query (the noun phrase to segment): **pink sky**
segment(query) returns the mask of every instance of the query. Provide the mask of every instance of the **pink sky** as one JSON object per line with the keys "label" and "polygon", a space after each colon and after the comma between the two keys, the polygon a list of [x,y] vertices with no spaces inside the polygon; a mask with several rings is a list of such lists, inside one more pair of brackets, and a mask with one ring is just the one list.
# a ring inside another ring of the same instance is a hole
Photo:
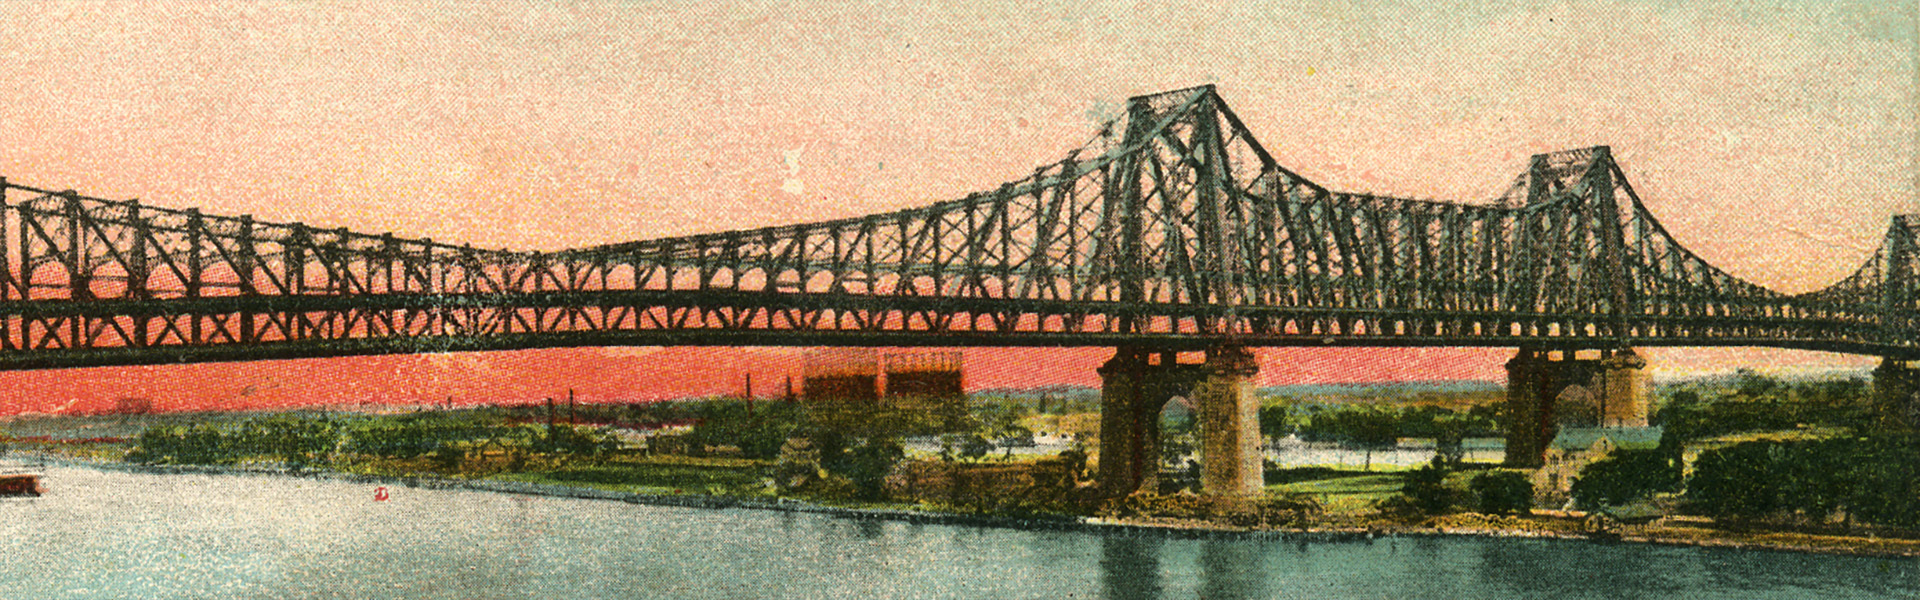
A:
{"label": "pink sky", "polygon": [[[1877,247],[1889,216],[1916,207],[1916,18],[1911,4],[1779,2],[1703,7],[1681,2],[1270,3],[1238,8],[1128,2],[899,4],[787,3],[319,4],[0,3],[0,175],[22,184],[234,214],[499,247],[545,249],[862,214],[929,203],[996,187],[1082,143],[1132,95],[1212,82],[1282,164],[1332,188],[1473,201],[1497,195],[1535,152],[1610,144],[1641,196],[1681,242],[1731,273],[1786,292],[1813,290],[1846,276]],[[404,376],[420,399],[506,377],[533,389],[563,389],[572,372],[601,371],[641,350],[586,350],[452,357],[109,370],[4,376],[15,411],[154,382],[215,376],[261,389],[320,371]],[[1347,351],[1337,356],[1270,349],[1262,354],[1269,380],[1351,380],[1374,376],[1499,378],[1500,351]],[[978,385],[1090,380],[1091,351],[980,353]],[[1656,366],[1674,372],[1749,366],[1859,366],[1870,360],[1811,352],[1655,350]],[[623,378],[630,397],[699,385]],[[789,350],[735,352],[777,358]]]}

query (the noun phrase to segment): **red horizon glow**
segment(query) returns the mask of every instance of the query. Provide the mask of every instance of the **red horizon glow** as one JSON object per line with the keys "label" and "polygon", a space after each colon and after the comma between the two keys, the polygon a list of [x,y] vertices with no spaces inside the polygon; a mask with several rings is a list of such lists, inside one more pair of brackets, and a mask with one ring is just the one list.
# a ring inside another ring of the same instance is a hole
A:
{"label": "red horizon glow", "polygon": [[[395,355],[221,363],[0,372],[0,416],[41,413],[85,414],[110,412],[121,398],[149,399],[157,412],[266,411],[368,405],[492,405],[534,403],[571,394],[584,404],[653,401],[713,395],[739,395],[750,373],[756,398],[782,396],[788,375],[799,389],[805,348],[676,347],[672,348],[572,348],[444,354]],[[1256,348],[1261,365],[1259,385],[1346,384],[1416,381],[1505,381],[1504,364],[1513,350],[1500,348]],[[965,348],[965,389],[1028,388],[1062,384],[1099,387],[1096,368],[1113,354],[1108,348]],[[1716,365],[1722,370],[1785,363],[1825,368],[1859,368],[1871,364],[1871,357],[1762,349],[1659,349],[1642,349],[1657,374],[1665,364]]]}

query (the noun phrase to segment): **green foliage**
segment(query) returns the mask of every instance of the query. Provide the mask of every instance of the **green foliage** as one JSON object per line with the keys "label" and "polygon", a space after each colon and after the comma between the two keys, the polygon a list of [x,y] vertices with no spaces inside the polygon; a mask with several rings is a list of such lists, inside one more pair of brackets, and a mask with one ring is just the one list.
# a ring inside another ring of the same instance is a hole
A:
{"label": "green foliage", "polygon": [[1499,406],[1495,404],[1476,405],[1464,412],[1433,405],[1406,405],[1379,403],[1359,403],[1326,405],[1275,402],[1263,406],[1260,413],[1262,433],[1271,438],[1295,433],[1308,442],[1337,442],[1350,447],[1371,450],[1391,446],[1398,438],[1433,438],[1442,454],[1457,463],[1462,452],[1462,441],[1469,437],[1490,437],[1500,435]]}
{"label": "green foliage", "polygon": [[1784,449],[1771,442],[1752,442],[1704,452],[1695,462],[1693,475],[1687,482],[1687,496],[1698,508],[1715,517],[1736,517],[1751,518],[1773,513],[1780,505],[1776,469]]}
{"label": "green foliage", "polygon": [[1650,497],[1655,493],[1678,491],[1682,483],[1682,473],[1678,458],[1674,454],[1661,449],[1645,450],[1631,450],[1621,449],[1613,452],[1605,458],[1586,465],[1571,483],[1570,494],[1581,507],[1595,508],[1605,506],[1619,506]]}
{"label": "green foliage", "polygon": [[356,456],[403,459],[433,456],[442,464],[458,464],[458,456],[472,449],[496,448],[507,449],[524,449],[530,447],[541,434],[536,426],[512,424],[465,414],[421,413],[396,417],[365,418],[345,428],[345,439],[341,446],[345,453]]}
{"label": "green foliage", "polygon": [[526,452],[534,451],[578,457],[599,457],[619,446],[615,438],[592,429],[563,426],[551,430],[513,423],[469,412],[455,413],[426,413],[398,416],[323,416],[273,415],[224,424],[154,425],[141,432],[124,460],[148,464],[193,464],[220,465],[251,461],[274,461],[296,470],[332,464],[342,460],[426,458],[437,470],[460,470],[472,456],[500,453],[524,461]]}
{"label": "green foliage", "polygon": [[1296,432],[1300,420],[1295,417],[1296,411],[1294,404],[1282,402],[1271,402],[1263,404],[1259,409],[1258,416],[1261,434],[1265,437],[1271,439],[1279,439]]}
{"label": "green foliage", "polygon": [[806,414],[798,404],[781,402],[751,404],[733,400],[719,400],[699,403],[693,407],[696,422],[690,437],[692,443],[718,446],[733,445],[741,449],[742,456],[758,459],[772,459],[777,457],[781,448],[806,422]]}
{"label": "green foliage", "polygon": [[1004,449],[1009,459],[1014,447],[1030,447],[1034,445],[1033,432],[1020,422],[1029,414],[1024,405],[1005,401],[999,403],[983,404],[974,410],[974,417],[978,425],[976,433],[981,437]]}
{"label": "green foliage", "polygon": [[231,452],[231,446],[225,435],[213,426],[204,424],[196,424],[187,426],[157,426],[146,429],[136,439],[135,447],[126,456],[126,461],[146,464],[230,464],[237,461],[239,457]]}
{"label": "green foliage", "polygon": [[549,429],[544,436],[537,438],[532,446],[535,451],[548,454],[559,454],[580,457],[598,457],[618,449],[619,441],[610,435],[588,428],[584,428],[567,425],[559,425]]}
{"label": "green foliage", "polygon": [[1477,474],[1469,482],[1469,490],[1475,498],[1475,508],[1478,512],[1489,514],[1529,513],[1532,507],[1533,497],[1533,486],[1527,476],[1520,472],[1504,470],[1496,470]]}
{"label": "green foliage", "polygon": [[245,422],[239,431],[229,435],[233,454],[240,456],[264,456],[279,460],[295,471],[328,463],[331,455],[340,441],[340,433],[336,422],[328,418],[301,418],[279,415]]}
{"label": "green foliage", "polygon": [[1868,382],[1860,378],[1799,382],[1779,380],[1742,369],[1729,380],[1692,382],[1672,387],[1649,419],[1651,423],[1665,427],[1668,432],[1683,440],[1701,439],[1743,432],[1785,430],[1803,426],[1855,427],[1867,422],[1872,412],[1872,399]]}
{"label": "green foliage", "polygon": [[823,458],[822,464],[830,473],[846,478],[856,490],[858,500],[878,500],[886,498],[885,479],[892,469],[905,455],[904,449],[897,440],[882,438],[870,438],[851,445],[832,459]]}
{"label": "green foliage", "polygon": [[1884,435],[1855,441],[1842,451],[1834,451],[1826,463],[1831,464],[1838,459],[1848,462],[1846,468],[1834,470],[1843,472],[1852,485],[1844,488],[1843,508],[1856,518],[1870,522],[1906,527],[1920,526],[1920,440],[1911,435]]}
{"label": "green foliage", "polygon": [[1759,441],[1742,443],[1702,453],[1685,485],[1692,507],[1717,518],[1748,519],[1780,518],[1792,516],[1825,521],[1837,515],[1883,525],[1909,527],[1920,525],[1920,446],[1909,436],[1871,436],[1810,441]]}
{"label": "green foliage", "polygon": [[1436,458],[1433,462],[1405,474],[1402,492],[1420,512],[1428,514],[1439,514],[1451,510],[1459,498],[1455,490],[1446,486],[1446,478],[1450,471],[1442,461]]}

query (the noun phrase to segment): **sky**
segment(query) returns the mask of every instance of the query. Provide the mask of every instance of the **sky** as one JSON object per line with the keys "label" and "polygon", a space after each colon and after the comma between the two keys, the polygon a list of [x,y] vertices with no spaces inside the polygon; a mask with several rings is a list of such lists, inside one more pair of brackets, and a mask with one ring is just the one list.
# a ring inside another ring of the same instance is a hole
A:
{"label": "sky", "polygon": [[[1078,147],[1131,96],[1211,82],[1282,165],[1333,189],[1480,202],[1500,194],[1536,152],[1607,144],[1650,209],[1686,247],[1737,276],[1789,293],[1818,289],[1851,273],[1877,246],[1891,214],[1918,212],[1916,8],[1889,2],[1279,2],[1236,4],[1077,1],[913,3],[805,2],[403,3],[0,2],[0,176],[18,184],[266,219],[515,249],[549,249],[875,213],[988,191]],[[771,382],[798,369],[798,349],[568,349],[564,350],[0,374],[0,414],[103,403],[117,396],[152,396],[164,406],[235,407],[299,405],[321,380],[331,401],[512,401],[586,388],[595,402],[736,390],[745,371]],[[1264,382],[1501,378],[1507,350],[1312,350],[1261,350]],[[1103,350],[969,350],[971,387],[1093,382]],[[1744,367],[1787,370],[1871,365],[1871,358],[1768,350],[1652,349],[1655,371],[1676,374]]]}

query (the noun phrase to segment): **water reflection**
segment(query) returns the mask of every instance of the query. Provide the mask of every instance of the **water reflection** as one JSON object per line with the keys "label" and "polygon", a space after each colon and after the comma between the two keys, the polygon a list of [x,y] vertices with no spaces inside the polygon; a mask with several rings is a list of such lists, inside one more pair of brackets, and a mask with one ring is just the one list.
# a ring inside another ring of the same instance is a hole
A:
{"label": "water reflection", "polygon": [[1104,598],[1111,600],[1152,600],[1164,597],[1160,575],[1159,552],[1164,540],[1151,536],[1113,535],[1102,539],[1100,565],[1101,571],[1100,580]]}
{"label": "water reflection", "polygon": [[858,519],[856,522],[857,531],[860,537],[865,540],[878,540],[884,532],[884,523],[876,519]]}
{"label": "water reflection", "polygon": [[1699,579],[1715,587],[1738,590],[1761,590],[1799,587],[1830,595],[1843,595],[1855,590],[1894,595],[1920,587],[1920,567],[1913,559],[1847,557],[1826,557],[1788,553],[1754,553],[1713,549],[1696,553],[1685,562],[1699,570]]}
{"label": "water reflection", "polygon": [[1267,598],[1271,595],[1268,584],[1269,580],[1280,575],[1271,573],[1265,568],[1263,559],[1268,550],[1265,545],[1252,540],[1209,539],[1202,542],[1200,553],[1200,562],[1202,583],[1200,597],[1211,599]]}
{"label": "water reflection", "polygon": [[1479,577],[1487,588],[1513,590],[1523,597],[1591,597],[1632,599],[1673,596],[1678,590],[1666,576],[1670,569],[1656,557],[1657,547],[1641,544],[1601,544],[1532,540],[1477,540],[1479,551]]}

